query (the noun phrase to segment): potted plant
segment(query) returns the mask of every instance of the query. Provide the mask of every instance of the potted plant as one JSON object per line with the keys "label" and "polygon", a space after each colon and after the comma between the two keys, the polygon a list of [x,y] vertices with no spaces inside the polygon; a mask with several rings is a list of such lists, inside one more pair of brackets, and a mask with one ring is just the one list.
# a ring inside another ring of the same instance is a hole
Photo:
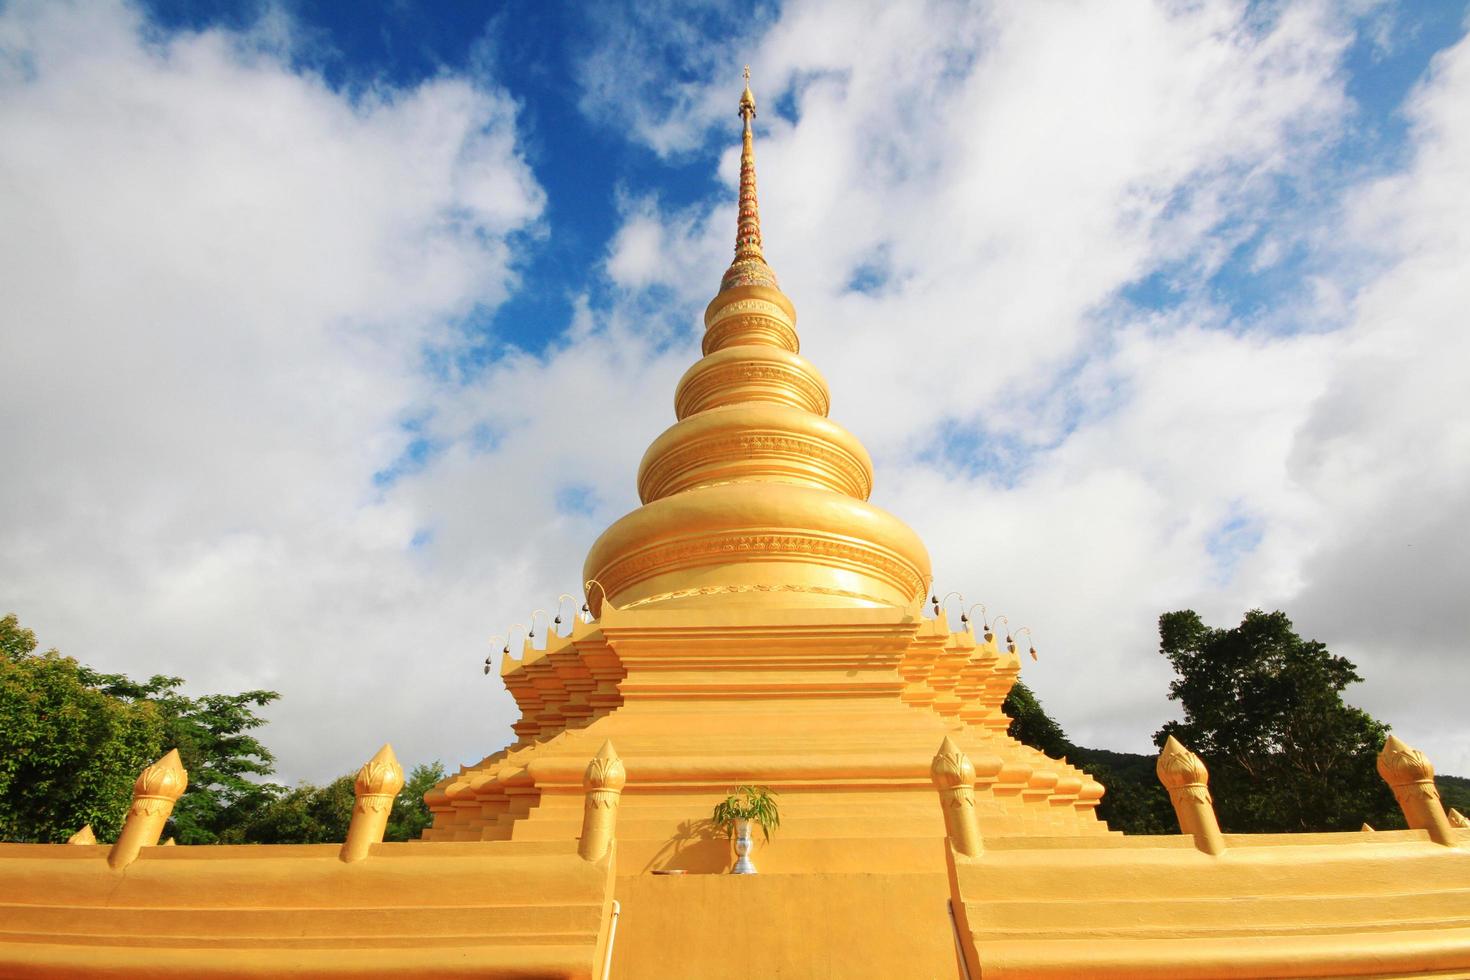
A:
{"label": "potted plant", "polygon": [[756,869],[749,857],[752,845],[751,824],[758,824],[767,843],[772,830],[780,827],[779,807],[775,799],[777,793],[764,786],[744,785],[735,788],[727,798],[713,808],[712,822],[732,837],[737,858],[731,874],[756,874]]}

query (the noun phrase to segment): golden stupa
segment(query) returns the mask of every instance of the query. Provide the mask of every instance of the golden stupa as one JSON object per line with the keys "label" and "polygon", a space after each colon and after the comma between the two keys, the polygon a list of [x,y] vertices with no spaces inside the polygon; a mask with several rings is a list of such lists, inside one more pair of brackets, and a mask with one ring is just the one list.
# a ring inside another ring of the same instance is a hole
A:
{"label": "golden stupa", "polygon": [[[651,443],[637,473],[642,505],[604,531],[585,560],[587,615],[503,661],[499,673],[521,710],[514,743],[444,781],[427,795],[435,820],[421,842],[382,843],[383,827],[403,775],[387,746],[362,769],[349,838],[338,845],[153,847],[188,778],[172,753],[140,776],[126,826],[117,844],[0,845],[0,977],[144,976],[821,977],[1375,977],[1470,976],[1470,832],[1442,808],[1424,755],[1391,738],[1379,761],[1412,830],[1342,834],[1234,835],[1219,832],[1201,760],[1171,739],[1157,765],[1180,820],[1181,835],[1126,838],[1095,817],[1104,789],[1080,770],[1010,739],[1001,706],[1021,667],[1014,643],[925,612],[931,570],[924,543],[899,519],[867,503],[874,469],[859,440],[828,418],[829,387],[799,352],[795,310],[763,256],[751,128],[756,103],[746,84],[736,255],[704,317],[703,357],[678,382],[674,424]],[[754,853],[759,874],[730,875],[731,845],[708,821],[712,806],[738,784],[763,784],[780,792],[781,829]]]}

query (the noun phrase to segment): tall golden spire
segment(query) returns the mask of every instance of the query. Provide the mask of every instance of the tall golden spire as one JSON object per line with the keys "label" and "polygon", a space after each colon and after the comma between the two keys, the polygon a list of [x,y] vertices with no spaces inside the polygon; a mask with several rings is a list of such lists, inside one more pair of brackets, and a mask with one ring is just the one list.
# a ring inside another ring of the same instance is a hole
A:
{"label": "tall golden spire", "polygon": [[740,100],[738,113],[744,121],[739,186],[739,201],[735,255],[722,280],[721,290],[744,285],[761,285],[777,287],[776,279],[763,254],[756,184],[752,121],[756,114],[756,103],[749,84],[750,70],[746,65],[744,73],[746,83]]}
{"label": "tall golden spire", "polygon": [[687,370],[675,390],[675,423],[650,444],[639,467],[638,486],[642,506],[612,524],[592,547],[583,566],[589,605],[596,612],[605,600],[617,608],[738,606],[776,611],[794,607],[898,607],[917,610],[931,576],[927,550],[914,532],[892,515],[868,503],[873,481],[872,461],[858,438],[829,418],[830,392],[819,371],[799,353],[795,307],[779,288],[763,255],[756,192],[752,127],[756,101],[747,83],[738,107],[744,126],[736,254],[704,316],[703,357]]}

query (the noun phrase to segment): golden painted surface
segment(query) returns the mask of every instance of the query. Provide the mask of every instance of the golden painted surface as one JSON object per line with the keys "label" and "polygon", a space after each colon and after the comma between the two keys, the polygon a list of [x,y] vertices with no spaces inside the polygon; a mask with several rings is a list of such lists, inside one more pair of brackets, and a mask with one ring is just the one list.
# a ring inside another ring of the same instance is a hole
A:
{"label": "golden painted surface", "polygon": [[988,978],[1102,978],[1106,980],[1172,980],[1176,978],[1383,977],[1462,977],[1470,975],[1470,856],[1432,844],[1421,831],[1359,834],[1224,835],[1225,853],[1216,857],[1197,851],[1188,838],[1115,837],[1041,842],[991,842],[978,860],[950,853],[951,890],[972,976]]}
{"label": "golden painted surface", "polygon": [[[344,845],[180,846],[157,840],[166,812],[134,807],[116,846],[98,846],[79,834],[66,845],[0,845],[0,978],[151,977],[167,975],[195,978],[303,976],[316,977],[601,977],[611,918],[620,763],[608,745],[588,764],[587,809],[598,814],[581,835],[541,843],[383,844],[383,828],[404,777],[390,746],[385,746],[358,772],[355,806]],[[165,801],[188,780],[173,751],[139,777],[137,800]]]}
{"label": "golden painted surface", "polygon": [[123,828],[107,856],[108,864],[115,869],[123,869],[135,860],[143,847],[156,845],[177,800],[187,788],[188,778],[177,749],[172,749],[161,758],[144,769],[134,784],[132,802],[125,817]]}
{"label": "golden painted surface", "polygon": [[[589,591],[592,608],[602,610],[603,588],[614,607],[628,606],[657,595],[707,589],[703,599],[679,600],[682,605],[734,604],[763,606],[776,620],[787,605],[916,607],[929,579],[928,559],[916,534],[890,514],[863,501],[826,489],[763,480],[758,487],[745,483],[701,487],[653,501],[614,523],[595,543],[584,567],[586,577],[602,586]],[[719,590],[729,585],[765,585],[770,592],[726,593]],[[864,600],[843,599],[844,593],[871,596]]]}
{"label": "golden painted surface", "polygon": [[[1078,769],[1009,739],[1001,704],[1019,669],[1019,656],[995,642],[891,606],[834,608],[799,604],[794,594],[761,592],[759,604],[741,605],[728,595],[715,607],[661,603],[628,610],[605,605],[603,617],[505,660],[500,675],[522,710],[517,742],[440,784],[428,797],[436,818],[427,840],[561,839],[575,833],[581,817],[582,762],[607,739],[616,744],[627,773],[619,831],[621,874],[641,874],[665,866],[712,874],[729,868],[729,845],[700,823],[733,783],[767,783],[781,794],[783,821],[778,840],[761,859],[762,872],[908,868],[917,850],[935,872],[946,823],[932,797],[933,746],[949,737],[973,762],[976,817],[986,834],[1106,834],[1093,813],[1103,789]],[[774,598],[787,606],[776,620],[767,605]]]}
{"label": "golden painted surface", "polygon": [[1396,735],[1389,735],[1377,760],[1377,770],[1391,788],[1410,828],[1426,830],[1431,838],[1442,845],[1454,846],[1458,839],[1457,832],[1443,805],[1434,781],[1434,768],[1424,753],[1404,743]]}
{"label": "golden painted surface", "polygon": [[1208,786],[1208,771],[1202,760],[1170,735],[1156,762],[1156,774],[1169,794],[1182,832],[1193,836],[1199,849],[1210,854],[1223,853],[1224,846]]}
{"label": "golden painted surface", "polygon": [[725,347],[707,356],[690,368],[676,388],[676,416],[680,419],[720,406],[759,403],[787,405],[808,413],[825,416],[830,408],[830,396],[827,384],[814,367],[801,356],[777,347],[757,344]]}
{"label": "golden painted surface", "polygon": [[393,803],[405,783],[404,773],[390,744],[385,744],[357,773],[354,783],[355,802],[347,835],[339,856],[345,862],[359,861],[366,857],[372,845],[382,842]]}
{"label": "golden painted surface", "polygon": [[645,455],[638,479],[640,498],[646,503],[689,489],[729,482],[790,482],[822,488],[865,501],[870,494],[873,480],[872,464],[864,447],[846,430],[827,419],[781,405],[747,404],[708,410],[678,423],[654,441]]}
{"label": "golden painted surface", "polygon": [[596,977],[611,898],[613,854],[595,863],[579,858],[574,838],[536,844],[374,844],[363,861],[340,862],[337,844],[149,847],[123,872],[108,868],[105,847],[0,844],[0,977],[69,980],[91,976],[209,978],[250,977]]}

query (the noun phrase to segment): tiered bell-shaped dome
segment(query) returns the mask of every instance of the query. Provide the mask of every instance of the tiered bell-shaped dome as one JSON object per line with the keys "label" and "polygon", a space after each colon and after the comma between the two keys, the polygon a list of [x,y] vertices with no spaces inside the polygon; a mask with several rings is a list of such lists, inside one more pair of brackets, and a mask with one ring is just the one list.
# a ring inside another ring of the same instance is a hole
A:
{"label": "tiered bell-shaped dome", "polygon": [[718,603],[834,606],[910,605],[921,600],[930,578],[925,545],[902,521],[867,503],[874,473],[869,455],[853,434],[827,418],[831,395],[821,374],[799,353],[795,308],[782,291],[764,256],[756,188],[752,125],[756,103],[747,83],[738,111],[744,122],[736,254],[705,314],[704,357],[687,371],[675,390],[676,423],[657,438],[645,453],[637,480],[643,506],[613,524],[592,547],[584,567],[590,601],[599,606],[605,596],[618,608],[649,605],[696,606]]}

